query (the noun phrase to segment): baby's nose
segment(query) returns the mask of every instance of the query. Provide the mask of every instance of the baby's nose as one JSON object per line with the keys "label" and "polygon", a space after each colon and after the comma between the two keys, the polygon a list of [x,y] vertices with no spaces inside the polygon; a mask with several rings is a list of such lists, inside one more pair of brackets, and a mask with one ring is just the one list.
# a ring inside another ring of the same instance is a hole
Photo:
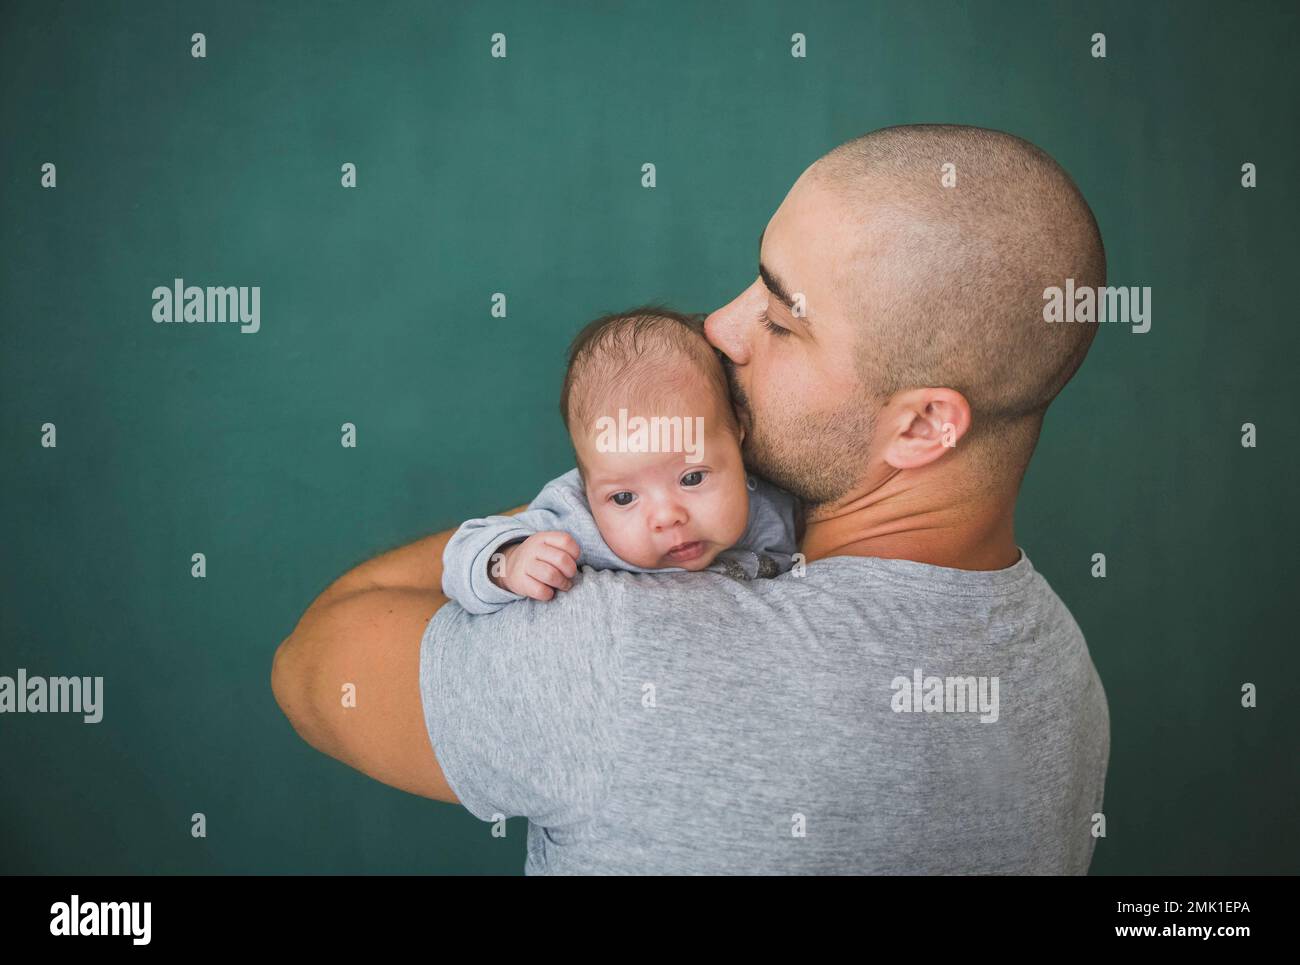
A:
{"label": "baby's nose", "polygon": [[653,514],[651,522],[656,532],[666,530],[685,523],[687,518],[684,508],[674,501],[664,501],[657,505]]}

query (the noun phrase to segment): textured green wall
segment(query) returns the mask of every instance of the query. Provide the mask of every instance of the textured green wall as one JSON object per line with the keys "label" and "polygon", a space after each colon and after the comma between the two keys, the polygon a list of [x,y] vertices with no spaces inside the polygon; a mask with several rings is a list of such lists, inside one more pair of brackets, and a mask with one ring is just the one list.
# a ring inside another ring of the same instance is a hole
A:
{"label": "textured green wall", "polygon": [[[566,338],[595,314],[655,299],[698,312],[726,303],[756,275],[756,237],[801,170],[835,144],[881,125],[938,120],[1006,129],[1039,143],[1071,171],[1098,214],[1114,283],[1153,287],[1151,332],[1103,328],[1081,373],[1054,406],[1022,496],[1017,535],[1082,625],[1110,699],[1113,749],[1094,873],[1296,872],[1296,438],[1289,410],[1299,345],[1292,296],[1297,242],[1295,4],[1106,3],[1086,12],[1038,2],[633,4],[6,3],[0,17],[0,240],[0,539],[0,673],[104,675],[104,721],[57,714],[0,716],[0,870],[30,872],[520,872],[524,823],[500,842],[466,812],[390,789],[307,748],[278,711],[268,685],[272,652],[316,593],[355,562],[400,542],[524,500],[572,462],[555,406]],[[261,286],[261,328],[154,324],[151,291],[178,276],[195,285]],[[1259,686],[1259,708],[1241,709],[1240,686]],[[208,838],[192,839],[188,816],[207,814]],[[495,31],[508,35],[508,58],[488,56]],[[1107,33],[1107,59],[1089,56],[1094,31]],[[358,165],[358,188],[340,187],[342,163]],[[791,33],[807,34],[808,57],[790,57]],[[507,293],[508,318],[491,318],[489,298]],[[1240,186],[1243,162],[1258,165],[1259,187]],[[1258,447],[1240,446],[1242,422],[1258,425]],[[643,162],[657,164],[658,187],[639,186]],[[1107,554],[1108,578],[1089,576],[1094,552]],[[341,423],[357,425],[357,448],[339,445]],[[206,553],[207,579],[190,577],[193,552]],[[190,57],[193,32],[206,33],[207,58]],[[57,164],[57,189],[40,186],[43,163]],[[57,424],[57,448],[39,444],[45,422]]]}

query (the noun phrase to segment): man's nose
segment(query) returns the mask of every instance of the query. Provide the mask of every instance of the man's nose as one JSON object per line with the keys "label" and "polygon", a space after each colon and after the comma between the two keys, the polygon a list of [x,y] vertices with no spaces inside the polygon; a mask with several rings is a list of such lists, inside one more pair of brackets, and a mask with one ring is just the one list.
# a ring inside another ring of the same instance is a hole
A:
{"label": "man's nose", "polygon": [[760,278],[756,282],[729,303],[710,314],[705,320],[704,329],[707,340],[716,348],[723,352],[736,365],[747,364],[749,353],[749,331],[762,310],[757,300],[767,295]]}

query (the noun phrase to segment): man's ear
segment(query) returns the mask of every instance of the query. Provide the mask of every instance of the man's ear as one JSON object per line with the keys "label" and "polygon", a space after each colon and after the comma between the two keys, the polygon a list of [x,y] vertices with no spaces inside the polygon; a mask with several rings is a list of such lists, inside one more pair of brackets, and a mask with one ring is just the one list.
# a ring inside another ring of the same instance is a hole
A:
{"label": "man's ear", "polygon": [[969,404],[959,392],[946,388],[911,389],[898,394],[887,405],[879,424],[888,433],[882,458],[889,465],[897,469],[914,469],[930,464],[957,446],[972,424]]}

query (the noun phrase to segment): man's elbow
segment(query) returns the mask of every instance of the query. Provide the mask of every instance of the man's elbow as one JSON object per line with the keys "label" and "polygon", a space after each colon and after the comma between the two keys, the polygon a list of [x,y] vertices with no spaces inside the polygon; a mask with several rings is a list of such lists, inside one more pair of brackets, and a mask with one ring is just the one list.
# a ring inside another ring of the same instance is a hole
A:
{"label": "man's elbow", "polygon": [[271,673],[271,687],[275,700],[298,734],[311,745],[317,746],[320,738],[317,717],[313,711],[309,675],[291,636],[283,641],[276,650],[273,659]]}

